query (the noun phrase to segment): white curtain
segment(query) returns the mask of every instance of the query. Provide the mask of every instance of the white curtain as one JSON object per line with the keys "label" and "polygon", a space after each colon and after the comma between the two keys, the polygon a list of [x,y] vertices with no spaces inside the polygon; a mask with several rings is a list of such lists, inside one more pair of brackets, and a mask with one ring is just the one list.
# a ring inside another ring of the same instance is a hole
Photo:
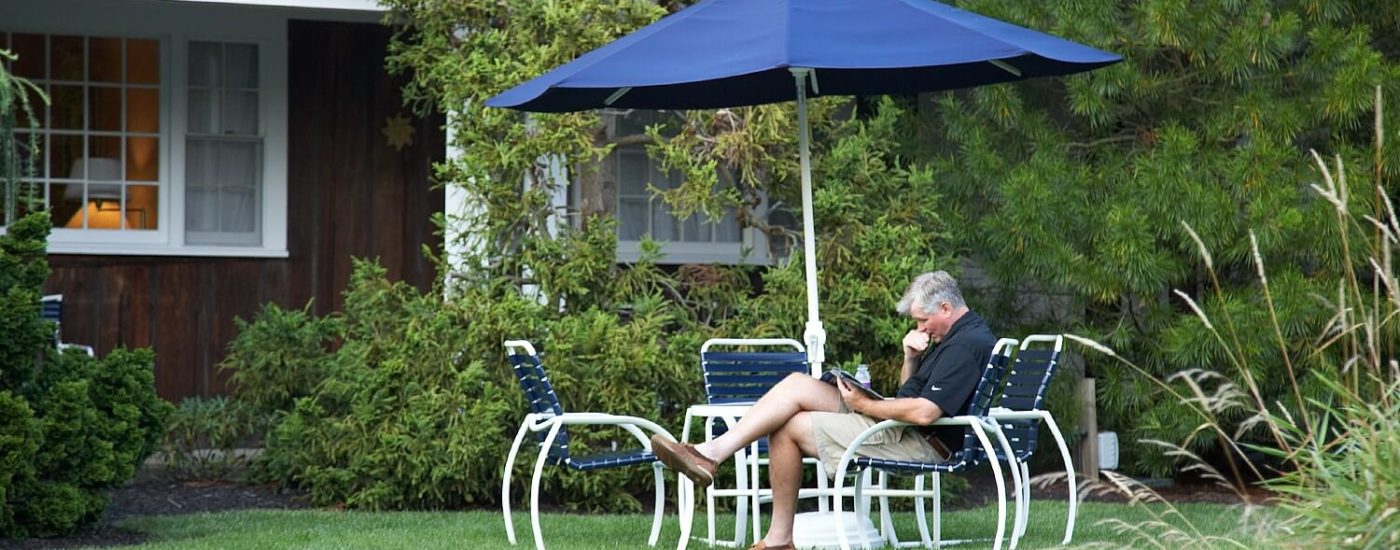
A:
{"label": "white curtain", "polygon": [[257,49],[254,45],[190,42],[190,62],[188,135],[186,141],[186,220],[187,242],[222,244],[255,244],[258,238],[259,198],[261,187],[261,140],[258,134],[259,109]]}
{"label": "white curtain", "polygon": [[220,231],[225,232],[247,233],[255,231],[257,193],[260,163],[258,161],[257,144],[248,142],[230,142],[219,144],[219,197],[222,208]]}

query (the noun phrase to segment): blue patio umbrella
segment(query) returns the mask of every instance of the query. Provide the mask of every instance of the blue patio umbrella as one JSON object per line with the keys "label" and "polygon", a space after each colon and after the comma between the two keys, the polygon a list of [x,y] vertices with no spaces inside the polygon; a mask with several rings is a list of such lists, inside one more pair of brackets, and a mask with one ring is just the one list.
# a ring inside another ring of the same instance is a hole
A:
{"label": "blue patio umbrella", "polygon": [[825,331],[819,319],[806,98],[830,95],[878,95],[936,91],[1088,71],[1122,60],[1116,55],[929,0],[703,0],[487,100],[486,105],[536,112],[567,112],[602,108],[695,109],[744,106],[796,100],[798,116],[808,320],[804,337],[814,371],[824,362]]}

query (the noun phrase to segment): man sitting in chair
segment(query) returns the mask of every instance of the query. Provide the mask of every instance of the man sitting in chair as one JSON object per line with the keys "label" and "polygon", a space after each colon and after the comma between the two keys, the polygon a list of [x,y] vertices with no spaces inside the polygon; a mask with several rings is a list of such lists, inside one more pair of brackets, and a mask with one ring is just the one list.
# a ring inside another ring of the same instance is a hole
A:
{"label": "man sitting in chair", "polygon": [[846,447],[864,430],[883,420],[894,419],[921,426],[888,430],[869,439],[856,453],[873,458],[933,462],[944,460],[963,445],[963,427],[931,428],[926,426],[942,417],[964,414],[996,341],[983,319],[968,309],[954,279],[944,271],[920,274],[910,285],[896,307],[901,314],[908,314],[917,324],[903,338],[902,384],[894,399],[875,400],[839,382],[837,387],[807,375],[789,375],[761,398],[732,430],[711,441],[696,445],[677,443],[654,436],[650,439],[657,458],[704,488],[712,484],[719,463],[762,436],[769,436],[769,472],[773,498],[771,522],[765,538],[749,550],[792,549],[792,530],[804,456],[818,456],[829,475],[834,475]]}

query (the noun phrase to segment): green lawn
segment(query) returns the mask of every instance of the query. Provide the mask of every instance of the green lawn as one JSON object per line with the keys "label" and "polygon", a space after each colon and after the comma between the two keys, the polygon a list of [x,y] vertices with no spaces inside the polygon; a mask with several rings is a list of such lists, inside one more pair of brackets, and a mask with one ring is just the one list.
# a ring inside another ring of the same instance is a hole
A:
{"label": "green lawn", "polygon": [[[130,548],[171,549],[322,549],[363,548],[407,550],[509,548],[500,514],[480,511],[450,513],[428,512],[395,512],[379,513],[312,510],[254,510],[211,514],[134,518],[121,523],[122,527],[151,533],[150,543]],[[644,548],[650,524],[650,516],[546,514],[542,519],[545,542],[552,549]],[[1134,546],[1133,541],[1100,522],[1111,517],[1132,522],[1153,518],[1144,508],[1088,502],[1081,508],[1074,542]],[[1029,529],[1019,548],[1055,547],[1061,539],[1065,509],[1064,502],[1034,501]],[[1220,505],[1186,504],[1178,508],[1205,535],[1228,535],[1235,532],[1242,509]],[[996,509],[990,507],[944,514],[944,535],[946,539],[991,537]],[[668,516],[657,548],[674,548],[679,531],[675,515]],[[528,513],[515,512],[517,540],[524,548],[532,547]],[[917,536],[911,512],[897,514],[897,529],[906,540]],[[698,513],[694,534],[704,534],[704,512]],[[709,547],[694,540],[689,548]],[[724,532],[725,519],[719,520],[720,532]],[[976,548],[982,545],[964,545],[960,548]]]}

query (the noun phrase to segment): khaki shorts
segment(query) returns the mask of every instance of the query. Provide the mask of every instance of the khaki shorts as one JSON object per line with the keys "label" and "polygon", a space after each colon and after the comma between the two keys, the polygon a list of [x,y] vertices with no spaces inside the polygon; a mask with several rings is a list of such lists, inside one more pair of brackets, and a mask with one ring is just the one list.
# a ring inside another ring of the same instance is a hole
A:
{"label": "khaki shorts", "polygon": [[[839,405],[839,412],[812,412],[810,417],[814,439],[818,452],[818,457],[828,476],[834,478],[841,459],[850,443],[868,428],[878,423],[877,419],[862,414],[850,412],[842,399]],[[857,451],[855,455],[873,458],[905,461],[940,462],[946,460],[916,428],[906,426],[884,430],[868,438]]]}

